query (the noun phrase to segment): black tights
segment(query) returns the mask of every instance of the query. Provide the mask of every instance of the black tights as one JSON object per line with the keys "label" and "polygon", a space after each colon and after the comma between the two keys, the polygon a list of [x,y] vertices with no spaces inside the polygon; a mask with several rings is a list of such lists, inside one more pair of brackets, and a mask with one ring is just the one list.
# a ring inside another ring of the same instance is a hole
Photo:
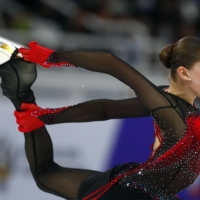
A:
{"label": "black tights", "polygon": [[32,173],[38,187],[42,190],[46,192],[51,193],[66,199],[74,200],[76,199],[78,190],[81,183],[88,178],[93,175],[100,172],[90,170],[80,169],[65,168],[60,166],[53,161],[53,148],[51,139],[46,128],[42,127],[29,133],[24,133],[25,137],[25,148],[27,157],[30,167]]}

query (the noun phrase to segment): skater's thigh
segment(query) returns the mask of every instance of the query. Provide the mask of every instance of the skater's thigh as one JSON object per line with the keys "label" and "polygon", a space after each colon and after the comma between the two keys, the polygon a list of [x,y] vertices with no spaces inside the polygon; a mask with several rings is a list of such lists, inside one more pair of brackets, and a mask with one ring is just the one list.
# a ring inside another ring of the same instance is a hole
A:
{"label": "skater's thigh", "polygon": [[50,189],[54,190],[54,194],[58,193],[59,194],[64,197],[71,200],[75,200],[77,196],[78,190],[82,182],[94,175],[97,174],[102,173],[100,172],[91,170],[81,169],[65,168],[58,166],[57,166],[45,173],[45,174],[43,177],[46,183],[45,185]]}

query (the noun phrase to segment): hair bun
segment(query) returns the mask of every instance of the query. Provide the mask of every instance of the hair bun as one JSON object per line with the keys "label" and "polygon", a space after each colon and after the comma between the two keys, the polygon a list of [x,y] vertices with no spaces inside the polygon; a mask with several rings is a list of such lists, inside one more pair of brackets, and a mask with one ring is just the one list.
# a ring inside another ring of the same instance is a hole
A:
{"label": "hair bun", "polygon": [[168,44],[170,45],[165,46],[161,51],[159,54],[159,58],[161,62],[166,68],[170,69],[169,62],[169,60],[172,54],[173,44]]}

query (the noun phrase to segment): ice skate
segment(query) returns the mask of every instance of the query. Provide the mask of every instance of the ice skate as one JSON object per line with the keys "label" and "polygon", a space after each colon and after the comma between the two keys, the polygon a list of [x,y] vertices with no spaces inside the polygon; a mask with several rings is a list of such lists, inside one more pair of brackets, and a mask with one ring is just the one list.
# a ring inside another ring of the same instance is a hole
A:
{"label": "ice skate", "polygon": [[18,52],[18,48],[22,46],[24,47],[24,46],[10,41],[10,40],[6,41],[6,39],[0,37],[0,76],[2,80],[1,85],[3,91],[3,95],[8,97],[13,103],[14,104],[16,109],[20,111],[20,106],[22,102],[33,103],[35,102],[35,99],[32,90],[30,89],[35,80],[37,76],[36,67],[35,63],[32,63],[24,61],[22,57]]}

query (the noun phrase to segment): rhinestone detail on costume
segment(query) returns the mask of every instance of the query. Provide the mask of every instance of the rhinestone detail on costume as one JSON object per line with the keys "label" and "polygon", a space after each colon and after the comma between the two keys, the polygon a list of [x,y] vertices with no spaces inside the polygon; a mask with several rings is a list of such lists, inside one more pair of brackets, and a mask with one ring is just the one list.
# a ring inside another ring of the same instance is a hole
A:
{"label": "rhinestone detail on costume", "polygon": [[[158,200],[167,200],[185,188],[193,183],[197,178],[200,173],[200,153],[200,113],[198,108],[193,110],[189,111],[187,116],[185,120],[186,127],[184,135],[174,144],[169,145],[164,142],[161,145],[162,148],[158,148],[158,151],[152,154],[146,162],[142,164],[135,168],[130,163],[126,165],[126,167],[113,178],[113,180],[121,176],[117,184],[124,188],[128,188],[130,190],[133,188],[139,189],[142,193],[150,195],[153,199]],[[161,135],[160,128],[156,122],[155,125],[155,131]]]}
{"label": "rhinestone detail on costume", "polygon": [[53,116],[56,115],[60,114],[61,113],[69,107],[62,107],[60,108],[48,108],[44,109],[40,108],[39,110],[31,112],[31,115],[38,118],[39,119],[47,125],[50,125],[54,123],[53,120]]}
{"label": "rhinestone detail on costume", "polygon": [[44,66],[48,68],[53,66],[54,67],[72,67],[81,68],[71,63],[67,60],[63,59],[59,59],[58,56],[58,52],[54,52],[52,53],[51,53],[47,60],[42,64]]}

